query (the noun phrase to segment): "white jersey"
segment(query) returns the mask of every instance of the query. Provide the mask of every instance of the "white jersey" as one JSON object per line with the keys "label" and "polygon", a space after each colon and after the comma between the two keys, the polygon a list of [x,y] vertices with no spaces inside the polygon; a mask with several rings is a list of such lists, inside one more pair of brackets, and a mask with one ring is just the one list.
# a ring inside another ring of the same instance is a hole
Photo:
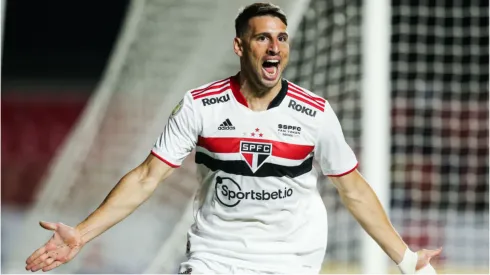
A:
{"label": "white jersey", "polygon": [[170,166],[178,167],[192,150],[196,149],[196,160],[203,178],[201,187],[196,197],[199,203],[195,215],[195,222],[188,234],[188,256],[219,261],[247,268],[275,272],[292,272],[319,271],[326,251],[327,237],[327,221],[326,210],[317,188],[318,177],[344,175],[356,169],[357,161],[353,152],[346,142],[336,115],[326,100],[286,80],[282,80],[282,89],[266,111],[256,112],[248,108],[245,99],[239,90],[238,75],[188,91],[173,113],[151,152]]}

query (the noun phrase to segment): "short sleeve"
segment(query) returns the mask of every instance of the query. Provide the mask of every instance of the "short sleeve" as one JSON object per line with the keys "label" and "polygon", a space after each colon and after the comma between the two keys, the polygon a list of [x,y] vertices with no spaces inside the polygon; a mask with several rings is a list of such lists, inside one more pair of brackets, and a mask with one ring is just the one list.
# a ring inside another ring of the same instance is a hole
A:
{"label": "short sleeve", "polygon": [[345,175],[353,171],[357,168],[358,164],[357,158],[345,139],[341,127],[340,123],[336,115],[330,105],[326,101],[325,111],[322,115],[320,125],[317,137],[317,141],[314,153],[316,162],[320,165],[323,174],[329,176],[336,177]]}
{"label": "short sleeve", "polygon": [[200,131],[195,108],[191,96],[186,95],[177,105],[173,110],[162,132],[156,141],[151,151],[153,155],[154,155],[167,164],[172,167],[179,167],[187,156],[190,154],[195,147],[198,137]]}

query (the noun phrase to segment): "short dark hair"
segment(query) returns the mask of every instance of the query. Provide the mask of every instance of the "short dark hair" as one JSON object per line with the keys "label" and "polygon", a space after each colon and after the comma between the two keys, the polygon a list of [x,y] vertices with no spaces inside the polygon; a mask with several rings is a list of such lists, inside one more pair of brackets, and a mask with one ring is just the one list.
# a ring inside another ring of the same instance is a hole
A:
{"label": "short dark hair", "polygon": [[248,28],[248,23],[251,18],[259,16],[271,16],[279,18],[287,27],[287,19],[285,13],[277,6],[273,4],[269,3],[255,3],[245,7],[238,15],[235,20],[235,26],[236,36],[240,37],[245,34]]}

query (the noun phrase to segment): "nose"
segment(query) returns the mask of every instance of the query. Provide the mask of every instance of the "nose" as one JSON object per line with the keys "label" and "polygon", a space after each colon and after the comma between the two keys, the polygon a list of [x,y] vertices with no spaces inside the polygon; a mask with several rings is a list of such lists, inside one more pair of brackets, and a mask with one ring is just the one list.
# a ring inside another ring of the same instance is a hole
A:
{"label": "nose", "polygon": [[267,52],[270,55],[278,55],[279,53],[279,44],[277,40],[278,39],[272,39],[269,45]]}

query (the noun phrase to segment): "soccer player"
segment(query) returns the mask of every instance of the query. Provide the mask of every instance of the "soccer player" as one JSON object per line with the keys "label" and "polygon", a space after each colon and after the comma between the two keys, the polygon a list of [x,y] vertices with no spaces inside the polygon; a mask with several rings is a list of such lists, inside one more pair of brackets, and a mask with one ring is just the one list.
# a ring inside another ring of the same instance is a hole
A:
{"label": "soccer player", "polygon": [[433,272],[429,259],[440,254],[442,249],[412,252],[395,231],[372,189],[357,170],[358,163],[352,150],[346,143],[338,119],[327,101],[309,91],[282,78],[282,74],[287,65],[289,56],[289,41],[286,16],[278,7],[271,4],[257,3],[246,7],[235,20],[236,36],[233,43],[234,51],[240,60],[240,72],[232,77],[207,84],[187,92],[172,112],[167,123],[145,161],[121,179],[98,208],[75,228],[60,223],[40,222],[43,228],[54,231],[53,237],[27,259],[26,269],[33,271],[48,271],[70,261],[89,242],[128,216],[151,195],[158,186],[179,166],[192,150],[196,150],[196,160],[204,177],[196,199],[200,204],[195,214],[195,222],[188,232],[187,252],[188,260],[180,265],[180,273],[319,273],[327,244],[327,213],[317,188],[317,179],[327,175],[336,187],[344,204],[361,225],[399,267],[402,273]]}

